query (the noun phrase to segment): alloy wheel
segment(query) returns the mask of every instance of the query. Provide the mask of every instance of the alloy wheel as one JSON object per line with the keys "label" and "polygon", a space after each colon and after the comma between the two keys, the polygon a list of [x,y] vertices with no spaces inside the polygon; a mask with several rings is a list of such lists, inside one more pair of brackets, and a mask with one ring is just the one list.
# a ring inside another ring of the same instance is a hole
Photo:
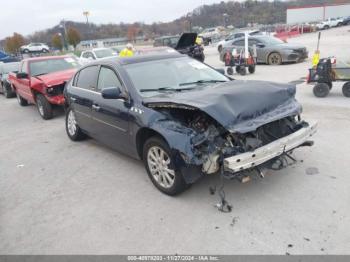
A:
{"label": "alloy wheel", "polygon": [[77,129],[77,125],[74,112],[71,109],[68,114],[67,125],[68,131],[71,136],[74,136],[76,133]]}
{"label": "alloy wheel", "polygon": [[164,188],[168,188],[172,187],[175,181],[175,172],[174,170],[170,168],[170,164],[171,160],[167,153],[161,148],[157,146],[153,146],[148,150],[147,157],[147,161],[150,172],[155,181],[162,187]]}

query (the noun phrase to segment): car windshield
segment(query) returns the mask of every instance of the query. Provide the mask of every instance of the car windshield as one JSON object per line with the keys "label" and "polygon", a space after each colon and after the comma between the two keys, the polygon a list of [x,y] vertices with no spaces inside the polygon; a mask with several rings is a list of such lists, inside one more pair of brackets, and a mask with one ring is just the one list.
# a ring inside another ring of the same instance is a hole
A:
{"label": "car windshield", "polygon": [[111,49],[101,49],[99,50],[94,50],[94,52],[97,58],[102,58],[109,57],[114,55],[114,51]]}
{"label": "car windshield", "polygon": [[63,58],[57,58],[53,59],[43,60],[34,61],[30,62],[30,68],[31,76],[37,76],[55,72],[62,71],[79,67],[79,63],[78,62],[75,58],[71,57],[67,57]]}
{"label": "car windshield", "polygon": [[277,38],[273,37],[265,37],[267,38],[262,38],[262,39],[266,44],[271,45],[276,45],[282,44],[286,43],[281,40]]}
{"label": "car windshield", "polygon": [[4,64],[2,67],[2,70],[1,69],[0,71],[4,71],[2,72],[5,74],[6,74],[10,72],[18,71],[19,67],[19,63],[6,63],[8,64]]}
{"label": "car windshield", "polygon": [[151,96],[159,93],[160,92],[175,92],[183,90],[190,90],[209,83],[223,82],[230,81],[227,77],[206,65],[193,59],[186,57],[182,58],[166,59],[132,64],[124,66],[136,89],[140,92],[142,96]]}

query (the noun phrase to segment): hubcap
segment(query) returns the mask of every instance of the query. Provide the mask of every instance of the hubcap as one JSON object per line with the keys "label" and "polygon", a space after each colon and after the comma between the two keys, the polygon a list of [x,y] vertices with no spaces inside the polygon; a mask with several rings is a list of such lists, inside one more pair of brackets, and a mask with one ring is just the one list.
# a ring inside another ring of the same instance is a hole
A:
{"label": "hubcap", "polygon": [[44,109],[42,104],[40,100],[37,101],[37,106],[40,114],[43,116],[44,114]]}
{"label": "hubcap", "polygon": [[68,131],[71,136],[74,136],[76,133],[77,128],[75,116],[73,111],[71,110],[70,110],[68,115],[67,124]]}
{"label": "hubcap", "polygon": [[174,185],[175,177],[175,171],[169,167],[171,161],[169,156],[168,155],[162,148],[155,146],[149,149],[147,156],[147,160],[149,169],[151,174],[156,182],[161,186],[165,188],[169,188]]}

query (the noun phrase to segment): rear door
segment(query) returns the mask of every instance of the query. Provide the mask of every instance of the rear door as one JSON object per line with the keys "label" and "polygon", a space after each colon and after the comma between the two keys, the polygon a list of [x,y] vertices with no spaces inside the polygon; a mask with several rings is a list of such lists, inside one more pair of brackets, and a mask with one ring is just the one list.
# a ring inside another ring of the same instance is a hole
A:
{"label": "rear door", "polygon": [[93,135],[94,131],[94,123],[92,120],[92,116],[91,114],[93,102],[96,95],[100,95],[96,91],[98,71],[99,71],[99,65],[93,65],[82,69],[76,74],[71,87],[69,91],[69,97],[71,106],[74,110],[77,121],[80,127],[91,135]]}
{"label": "rear door", "polygon": [[101,66],[98,78],[97,91],[99,94],[94,95],[94,98],[92,108],[92,116],[95,123],[94,126],[97,139],[110,146],[118,150],[128,151],[130,146],[129,140],[130,138],[128,134],[129,124],[129,109],[124,99],[104,99],[100,93],[104,88],[113,87],[119,87],[125,95],[127,91],[116,71],[112,67],[106,66]]}

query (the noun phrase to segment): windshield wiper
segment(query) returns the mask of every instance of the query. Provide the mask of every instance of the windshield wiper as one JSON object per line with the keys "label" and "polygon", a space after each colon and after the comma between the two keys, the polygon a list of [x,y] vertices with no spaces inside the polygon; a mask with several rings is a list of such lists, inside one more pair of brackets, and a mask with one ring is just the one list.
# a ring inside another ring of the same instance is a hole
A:
{"label": "windshield wiper", "polygon": [[180,88],[164,87],[160,87],[162,88],[148,89],[140,89],[140,92],[160,92],[167,91],[180,92],[184,90],[191,90],[195,88]]}
{"label": "windshield wiper", "polygon": [[179,84],[179,86],[183,86],[197,84],[212,83],[228,82],[225,80],[198,80],[198,81],[183,83]]}

